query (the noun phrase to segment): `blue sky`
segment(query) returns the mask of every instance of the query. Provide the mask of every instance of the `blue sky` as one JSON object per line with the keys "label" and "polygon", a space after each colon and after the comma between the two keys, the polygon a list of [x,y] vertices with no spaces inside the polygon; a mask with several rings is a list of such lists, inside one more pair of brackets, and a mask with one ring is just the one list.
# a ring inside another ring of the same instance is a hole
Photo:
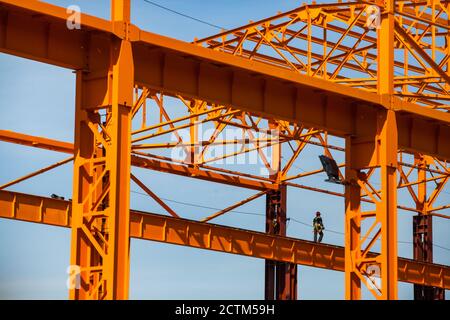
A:
{"label": "blue sky", "polygon": [[[256,259],[132,239],[131,244],[131,266],[130,299],[262,299],[264,295],[264,261]],[[75,77],[71,71],[6,55],[0,53],[0,128],[67,141],[73,141]],[[66,299],[68,295],[65,283],[70,251],[70,231],[54,227],[4,220],[0,220],[0,298]],[[154,0],[165,6],[227,28],[241,25],[297,7],[302,3],[292,0],[274,1],[248,0],[206,1]],[[250,191],[165,174],[132,169],[156,193],[163,198],[202,205],[223,208],[255,193]],[[187,41],[217,33],[217,29],[167,12],[138,0],[132,0],[132,21],[142,29]],[[309,225],[316,210],[322,211],[327,229],[343,233],[344,209],[343,199],[296,189],[288,192],[288,215]],[[0,142],[0,184],[65,158],[65,155]],[[344,273],[299,266],[299,299],[344,299]],[[46,196],[56,193],[70,199],[72,168],[70,164],[10,188],[10,190]],[[109,19],[109,1],[105,0],[54,0],[49,2],[63,6],[78,4],[84,12]],[[216,223],[263,231],[264,217],[231,213],[216,220]],[[162,209],[147,197],[132,192],[130,205],[135,209],[163,213]],[[400,211],[398,239],[410,243],[412,236],[412,214]],[[435,219],[435,242],[450,248],[449,220]],[[190,218],[198,218],[211,214],[211,210],[168,202],[175,210]],[[317,157],[322,151],[313,147],[295,164],[300,168],[307,170],[320,166]],[[288,235],[309,240],[312,236],[311,228],[292,222],[288,226]],[[239,209],[247,212],[264,213],[264,199],[260,198]],[[450,252],[435,247],[435,262],[450,265]],[[307,180],[315,185],[342,192],[342,187],[322,183],[326,176],[320,175]],[[399,283],[399,299],[412,299],[412,285]],[[343,237],[340,233],[326,232],[324,242],[343,245]],[[412,257],[412,244],[399,243],[399,256]],[[446,193],[441,196],[440,203],[449,203],[450,195]],[[399,200],[407,203],[407,195],[400,193]],[[132,184],[132,190],[139,191],[138,187]],[[363,292],[365,298],[371,298],[367,292]],[[450,214],[449,210],[442,213]]]}

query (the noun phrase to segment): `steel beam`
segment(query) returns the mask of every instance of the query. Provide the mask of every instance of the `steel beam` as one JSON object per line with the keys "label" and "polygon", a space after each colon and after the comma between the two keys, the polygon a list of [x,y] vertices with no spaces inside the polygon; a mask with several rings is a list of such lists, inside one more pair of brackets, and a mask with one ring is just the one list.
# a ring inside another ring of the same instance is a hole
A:
{"label": "steel beam", "polygon": [[[374,141],[380,146],[377,151],[378,163],[380,167],[381,195],[380,201],[376,203],[376,219],[380,225],[381,247],[380,258],[377,262],[381,269],[381,290],[380,295],[376,298],[391,300],[398,299],[397,278],[398,278],[397,253],[397,192],[396,181],[398,140],[398,126],[396,113],[389,109],[387,112],[379,114],[378,118],[377,133]],[[389,103],[393,104],[392,97],[394,90],[394,33],[395,19],[394,15],[395,7],[395,0],[388,0],[384,2],[384,7],[381,16],[381,25],[378,30],[378,93],[383,96],[388,96]]]}
{"label": "steel beam", "polygon": [[[265,300],[297,300],[297,268],[296,264],[289,263],[271,260],[265,260]],[[266,195],[266,233],[286,237],[286,229],[287,192],[287,185],[281,185],[279,190],[271,191]]]}
{"label": "steel beam", "polygon": [[[131,160],[132,165],[137,167],[194,178],[213,182],[261,191],[266,190],[276,190],[278,185],[260,180],[252,179],[236,175],[227,174],[211,170],[206,170],[169,162],[132,155]],[[32,136],[4,130],[0,130],[0,141],[8,142],[12,143],[70,154],[74,154],[74,145],[70,143],[51,139]]]}
{"label": "steel beam", "polygon": [[[136,211],[131,211],[130,226],[130,237],[215,251],[302,265],[338,271],[344,271],[344,248],[339,246],[320,244],[304,240],[271,235],[264,233],[224,226]],[[0,191],[0,217],[20,221],[24,221],[70,228],[72,221],[72,207],[69,201],[59,200],[8,191]],[[398,258],[398,281],[450,289],[450,267],[407,259]]]}
{"label": "steel beam", "polygon": [[[131,161],[132,165],[138,167],[208,181],[260,191],[275,190],[278,188],[278,184],[270,182],[270,179],[259,179],[259,177],[207,166],[200,166],[196,168],[172,162],[167,158],[149,158],[136,155],[131,155]],[[50,139],[26,135],[19,133],[2,130],[0,130],[0,141],[9,142],[39,148],[73,154],[73,144]],[[319,192],[339,197],[345,197],[345,193],[334,192],[324,189],[316,188],[296,183],[286,182],[285,184],[292,187],[299,188],[315,192]],[[418,211],[417,209],[398,205],[398,209],[414,212]],[[444,209],[448,206],[433,208],[430,211],[432,215],[439,216],[439,215],[433,212]],[[367,146],[366,140],[362,143],[358,143],[359,146],[370,147],[374,144],[372,140]],[[445,175],[446,173],[437,170],[427,169],[425,170],[438,174]],[[413,165],[402,162],[399,165],[410,167],[414,167]],[[369,199],[363,198],[361,201],[368,203],[374,203]],[[12,135],[16,136],[13,140],[9,138]],[[442,215],[442,217],[447,218],[446,216]],[[324,171],[320,169],[318,172]]]}
{"label": "steel beam", "polygon": [[346,140],[346,157],[345,161],[346,165],[345,172],[347,184],[345,186],[345,237],[346,241],[345,252],[345,298],[348,300],[357,300],[361,299],[361,280],[353,263],[353,261],[360,259],[361,253],[360,237],[361,227],[361,219],[360,215],[361,207],[361,188],[357,182],[359,173],[355,168],[352,161],[353,147],[352,138],[348,137]]}
{"label": "steel beam", "polygon": [[[195,163],[192,168],[136,157],[130,158],[130,125],[133,88],[135,84],[166,93],[233,107],[256,115],[290,121],[311,128],[317,128],[348,139],[350,153],[346,157],[346,239],[345,262],[347,298],[359,298],[361,281],[367,284],[368,271],[373,266],[379,267],[381,286],[367,286],[379,299],[397,299],[397,278],[402,276],[397,264],[397,228],[396,171],[398,150],[431,155],[446,161],[450,160],[450,115],[394,98],[394,0],[385,1],[378,38],[378,92],[374,93],[291,72],[271,65],[243,59],[140,30],[130,22],[130,0],[111,0],[111,22],[81,14],[82,30],[69,30],[66,25],[67,15],[65,8],[29,0],[22,1],[0,0],[0,51],[22,57],[77,70],[77,87],[73,206],[72,264],[82,266],[82,287],[71,291],[71,298],[122,299],[128,295],[129,251],[129,189],[131,161],[143,167],[152,167],[156,170],[199,177],[205,180],[249,187],[255,189],[272,190],[281,198],[279,179],[274,184],[202,170]],[[292,282],[294,272],[283,269],[287,262],[298,263],[272,256],[262,258],[275,261],[266,277],[277,298],[294,297],[294,289],[285,290]],[[9,132],[0,132],[6,141],[34,145],[53,150],[67,152],[67,146],[59,145],[51,149],[51,142],[39,138],[33,141],[30,136],[15,136]],[[362,249],[361,220],[374,217],[375,238]],[[381,193],[369,193],[370,184],[362,170],[379,168]],[[361,212],[361,187],[376,206],[373,212]],[[411,37],[416,50],[447,81],[447,76]],[[278,223],[279,230],[268,230],[276,240],[284,239],[284,223]],[[272,210],[273,198],[268,204],[268,221],[282,216],[282,211]],[[369,252],[376,239],[381,239],[381,253],[376,257]],[[411,38],[405,31],[399,30],[402,37]],[[408,271],[415,266],[407,263]],[[415,225],[424,225],[422,220]]]}
{"label": "steel beam", "polygon": [[133,166],[150,169],[163,172],[184,176],[190,177],[198,179],[230,185],[261,191],[266,190],[273,190],[277,188],[276,184],[269,183],[264,181],[242,177],[236,175],[226,174],[210,170],[204,170],[198,167],[194,167],[157,160],[135,156],[133,154],[132,161]]}
{"label": "steel beam", "polygon": [[[265,225],[266,233],[273,235],[286,236],[287,228],[287,184],[280,184],[283,175],[282,164],[282,148],[281,144],[274,144],[271,148],[271,156],[269,178],[277,183],[278,188],[274,190],[269,191],[266,196],[266,221]],[[265,260],[265,300],[297,300],[297,266],[294,264],[270,260]],[[276,132],[280,132],[280,126],[276,123],[270,120],[269,125],[270,130]]]}
{"label": "steel beam", "polygon": [[44,149],[59,152],[71,154],[75,153],[74,152],[74,146],[72,143],[64,142],[52,139],[28,135],[11,131],[5,130],[0,130],[0,140],[6,142]]}
{"label": "steel beam", "polygon": [[132,43],[135,68],[135,83],[172,94],[181,94],[185,96],[223,105],[228,105],[257,114],[283,119],[324,130],[343,137],[349,135],[359,136],[376,133],[376,110],[391,109],[397,112],[399,148],[407,150],[436,156],[450,161],[450,126],[450,115],[382,95],[344,86],[322,79],[306,76],[265,64],[244,59],[140,30],[134,26],[111,22],[82,14],[82,30],[67,30],[66,25],[67,14],[64,8],[40,2],[25,0],[18,4],[12,0],[0,0],[0,21],[3,31],[0,35],[0,51],[77,70],[88,70],[93,74],[96,70],[107,69],[112,38],[128,36]]}
{"label": "steel beam", "polygon": [[[429,208],[430,210],[427,199],[427,164],[429,164],[426,158],[416,154],[415,159],[417,167],[417,181],[419,182],[417,190],[417,197],[416,208],[420,211],[419,215],[413,216],[413,256],[415,260],[433,263],[433,216],[428,213]],[[414,288],[414,300],[445,300],[445,290],[428,286],[416,285],[415,283]]]}
{"label": "steel beam", "polygon": [[[346,299],[361,299],[361,283],[364,283],[377,299],[397,299],[397,279],[398,275],[397,256],[397,194],[396,181],[397,159],[397,137],[395,112],[389,110],[378,115],[378,132],[369,145],[374,147],[371,153],[365,154],[358,153],[361,146],[357,139],[347,137],[346,174],[347,183],[345,192],[346,202],[345,230],[346,254]],[[368,168],[372,169],[378,168],[380,177],[381,193],[371,197],[374,205],[374,209],[363,209],[361,205],[361,192],[363,188],[366,194],[370,194],[369,187],[369,176],[362,171]],[[380,255],[375,259],[370,259],[367,254],[377,239],[381,241]],[[361,225],[363,221],[370,224],[367,235],[361,234]],[[381,283],[373,283],[374,275],[380,277]]]}
{"label": "steel beam", "polygon": [[[375,134],[370,133],[366,136],[365,141],[361,142],[360,138],[347,138],[346,171],[346,179],[349,184],[346,188],[346,216],[345,221],[346,231],[345,235],[346,251],[346,299],[361,299],[361,282],[377,299],[392,300],[397,299],[398,260],[397,255],[397,188],[396,183],[398,136],[398,125],[396,112],[389,109],[385,111],[378,110]],[[394,91],[393,79],[394,75],[394,1],[389,0],[384,2],[383,12],[381,16],[381,26],[378,32],[378,63],[379,67],[378,82],[378,93],[382,96],[387,97],[387,102],[393,104],[392,95]],[[361,187],[369,195],[371,186],[369,180],[371,174],[365,174],[361,171],[368,168],[372,170],[377,167],[379,169],[381,192],[375,196],[370,195],[376,207],[371,211],[363,210],[361,206]],[[375,259],[371,259],[367,255],[377,240],[381,241],[380,255]],[[361,226],[362,222],[370,222],[369,228],[366,234],[361,234]],[[376,275],[380,278],[380,284],[375,281]]]}

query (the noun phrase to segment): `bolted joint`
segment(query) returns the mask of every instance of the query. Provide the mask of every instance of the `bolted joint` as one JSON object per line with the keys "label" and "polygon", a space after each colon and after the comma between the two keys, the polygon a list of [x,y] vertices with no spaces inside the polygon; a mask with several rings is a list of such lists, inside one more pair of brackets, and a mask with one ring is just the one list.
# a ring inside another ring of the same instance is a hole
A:
{"label": "bolted joint", "polygon": [[139,28],[136,26],[126,21],[116,21],[112,23],[112,32],[119,38],[123,40],[130,41],[135,41],[139,40]]}
{"label": "bolted joint", "polygon": [[399,107],[395,107],[400,103],[401,103],[401,100],[395,97],[394,95],[385,93],[387,94],[380,94],[380,103],[385,109],[390,110],[397,110],[395,109]]}

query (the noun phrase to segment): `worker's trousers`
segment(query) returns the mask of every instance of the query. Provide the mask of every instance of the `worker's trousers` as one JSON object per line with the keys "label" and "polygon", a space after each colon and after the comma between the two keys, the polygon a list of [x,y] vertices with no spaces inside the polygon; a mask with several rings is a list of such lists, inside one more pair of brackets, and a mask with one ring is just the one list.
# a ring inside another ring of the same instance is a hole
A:
{"label": "worker's trousers", "polygon": [[[323,232],[322,230],[318,231],[319,230],[314,230],[314,242],[318,242],[321,243],[323,236]],[[319,233],[319,238],[317,241],[317,236]]]}

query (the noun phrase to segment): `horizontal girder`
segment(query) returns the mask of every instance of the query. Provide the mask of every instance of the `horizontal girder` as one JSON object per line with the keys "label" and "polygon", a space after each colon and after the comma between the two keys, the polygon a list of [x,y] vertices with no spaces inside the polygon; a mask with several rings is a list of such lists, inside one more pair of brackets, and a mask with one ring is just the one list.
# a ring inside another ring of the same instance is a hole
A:
{"label": "horizontal girder", "polygon": [[[292,263],[337,271],[344,271],[344,248],[339,246],[315,243],[309,241],[266,234],[261,232],[252,231],[161,215],[137,211],[131,211],[130,226],[130,236],[134,238],[154,241],[252,257]],[[0,191],[0,217],[9,219],[39,223],[69,228],[71,224],[71,202],[20,193],[5,191]],[[403,258],[398,258],[398,277],[399,281],[450,289],[450,267],[436,264],[421,262]]]}

